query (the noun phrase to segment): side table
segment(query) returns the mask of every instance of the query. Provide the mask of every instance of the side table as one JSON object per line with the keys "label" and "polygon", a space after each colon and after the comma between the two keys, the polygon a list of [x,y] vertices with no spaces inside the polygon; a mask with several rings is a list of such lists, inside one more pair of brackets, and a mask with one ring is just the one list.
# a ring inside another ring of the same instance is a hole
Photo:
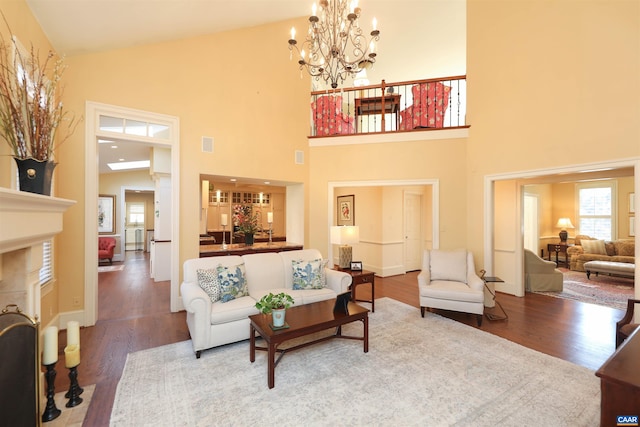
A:
{"label": "side table", "polygon": [[[350,288],[351,292],[351,297],[352,301],[364,302],[371,303],[371,312],[375,312],[375,282],[374,284],[375,273],[373,272],[364,270],[360,271],[353,271],[349,269],[343,269],[336,265],[335,264],[334,269],[350,274],[352,277],[352,283]],[[371,284],[371,300],[356,299],[356,287],[363,284]]]}
{"label": "side table", "polygon": [[485,276],[485,271],[481,269],[481,277],[484,282],[485,287],[492,299],[491,302],[485,301],[485,307],[494,308],[496,303],[503,313],[502,315],[491,313],[485,313],[486,317],[491,321],[500,320],[507,320],[508,316],[506,312],[499,302],[496,300],[495,287],[495,283],[500,283],[505,282],[498,277],[489,276]]}
{"label": "side table", "polygon": [[567,252],[568,247],[574,246],[572,244],[568,244],[566,243],[549,243],[547,247],[548,253],[548,260],[551,261],[551,256],[552,252],[555,252],[555,258],[556,266],[559,266],[559,261],[558,254],[562,252],[565,256],[565,267],[569,269],[569,256]]}

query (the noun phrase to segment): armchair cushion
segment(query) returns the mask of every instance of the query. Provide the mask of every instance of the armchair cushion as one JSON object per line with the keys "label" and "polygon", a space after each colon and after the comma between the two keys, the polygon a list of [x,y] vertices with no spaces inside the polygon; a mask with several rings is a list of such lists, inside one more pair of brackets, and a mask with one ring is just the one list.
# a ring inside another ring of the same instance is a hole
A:
{"label": "armchair cushion", "polygon": [[400,130],[408,130],[420,127],[442,128],[444,123],[444,116],[448,106],[449,100],[449,96],[451,88],[440,82],[428,82],[412,86],[413,105],[400,112],[401,121],[399,126]]}
{"label": "armchair cushion", "polygon": [[338,134],[349,134],[354,133],[354,118],[342,113],[342,97],[335,95],[324,95],[319,97],[311,103],[312,116],[316,131],[315,135],[320,136],[324,136]]}
{"label": "armchair cushion", "polygon": [[458,282],[466,284],[467,280],[466,251],[432,251],[431,256],[430,273],[431,271],[431,281],[442,280]]}

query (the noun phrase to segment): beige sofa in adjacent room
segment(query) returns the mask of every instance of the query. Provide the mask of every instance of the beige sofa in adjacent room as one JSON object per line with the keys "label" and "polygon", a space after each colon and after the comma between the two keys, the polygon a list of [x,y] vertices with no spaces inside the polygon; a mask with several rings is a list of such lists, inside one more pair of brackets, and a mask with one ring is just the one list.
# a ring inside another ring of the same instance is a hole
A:
{"label": "beige sofa in adjacent room", "polygon": [[613,241],[608,241],[598,240],[585,235],[579,235],[575,237],[574,246],[568,248],[567,253],[570,258],[570,269],[576,271],[585,271],[584,264],[590,261],[603,261],[635,264],[635,241],[632,239],[621,239]]}

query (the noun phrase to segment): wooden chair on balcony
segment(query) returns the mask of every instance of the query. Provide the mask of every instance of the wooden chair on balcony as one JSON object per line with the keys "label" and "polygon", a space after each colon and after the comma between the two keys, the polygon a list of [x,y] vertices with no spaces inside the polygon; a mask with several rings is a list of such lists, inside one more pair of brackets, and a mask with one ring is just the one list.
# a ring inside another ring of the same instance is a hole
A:
{"label": "wooden chair on balcony", "polygon": [[428,82],[414,85],[412,87],[413,104],[400,112],[400,130],[411,130],[417,128],[442,128],[444,124],[444,116],[449,104],[449,98],[451,87],[447,86],[440,82]]}
{"label": "wooden chair on balcony", "polygon": [[312,114],[316,132],[315,133],[316,136],[324,136],[340,134],[351,134],[355,133],[354,124],[354,118],[347,115],[342,112],[342,96],[336,95],[322,95],[311,102]]}

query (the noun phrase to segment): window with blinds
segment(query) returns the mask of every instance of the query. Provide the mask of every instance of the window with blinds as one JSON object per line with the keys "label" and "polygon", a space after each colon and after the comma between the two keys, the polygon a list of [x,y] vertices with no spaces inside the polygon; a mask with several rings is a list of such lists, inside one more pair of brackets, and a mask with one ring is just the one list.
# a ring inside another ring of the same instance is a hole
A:
{"label": "window with blinds", "polygon": [[47,241],[43,242],[43,263],[42,267],[39,272],[39,283],[41,286],[53,279],[52,251],[52,240]]}
{"label": "window with blinds", "polygon": [[579,211],[578,216],[579,220],[578,223],[579,233],[603,240],[612,240],[616,226],[616,196],[616,185],[615,181],[601,181],[599,182],[581,183],[577,184],[577,192]]}

